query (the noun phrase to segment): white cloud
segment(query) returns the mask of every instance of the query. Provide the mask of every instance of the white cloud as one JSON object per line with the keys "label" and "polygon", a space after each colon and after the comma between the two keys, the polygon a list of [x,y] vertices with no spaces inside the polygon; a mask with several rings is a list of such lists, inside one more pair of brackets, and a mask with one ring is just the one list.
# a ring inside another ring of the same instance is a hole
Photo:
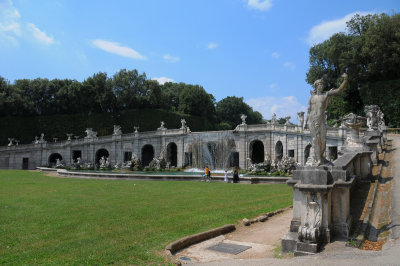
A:
{"label": "white cloud", "polygon": [[173,56],[169,54],[165,54],[163,57],[163,59],[167,62],[171,63],[175,63],[179,61],[180,61],[180,57]]}
{"label": "white cloud", "polygon": [[170,78],[164,77],[155,77],[153,78],[152,79],[152,80],[156,80],[160,85],[162,85],[167,82],[174,82],[174,80]]}
{"label": "white cloud", "polygon": [[28,31],[29,31],[32,33],[36,40],[37,40],[45,44],[49,45],[54,43],[54,41],[53,37],[48,36],[45,32],[42,31],[33,24],[31,23],[30,22],[27,26]]}
{"label": "white cloud", "polygon": [[287,68],[291,70],[295,70],[295,68],[296,68],[294,63],[290,62],[286,61],[288,62],[286,62],[282,65],[286,68]]}
{"label": "white cloud", "polygon": [[264,119],[269,120],[271,119],[273,113],[276,113],[278,119],[279,118],[289,116],[291,116],[291,122],[297,121],[297,112],[306,110],[306,106],[305,106],[298,102],[297,98],[294,96],[279,97],[265,96],[267,97],[253,98],[247,99],[245,102],[251,106],[254,110],[259,112],[263,115]]}
{"label": "white cloud", "polygon": [[275,52],[274,52],[270,55],[275,59],[279,59],[280,55],[279,53]]}
{"label": "white cloud", "polygon": [[248,6],[253,9],[256,9],[261,11],[265,11],[271,8],[272,6],[272,0],[248,0]]}
{"label": "white cloud", "polygon": [[121,56],[133,59],[137,59],[144,60],[147,58],[138,52],[131,48],[130,47],[122,46],[119,43],[113,42],[108,41],[100,39],[92,40],[92,44],[96,47],[107,52]]}
{"label": "white cloud", "polygon": [[4,40],[8,43],[14,44],[14,45],[18,44],[17,37],[21,37],[21,27],[19,19],[21,17],[17,9],[13,5],[12,0],[0,1],[0,41]]}
{"label": "white cloud", "polygon": [[333,34],[341,32],[344,32],[346,29],[346,22],[350,20],[355,14],[359,14],[363,16],[363,15],[372,14],[371,12],[354,12],[347,15],[342,18],[336,19],[337,20],[324,21],[317,25],[313,26],[309,32],[307,39],[307,41],[310,45],[314,45],[318,43],[320,43],[330,38]]}
{"label": "white cloud", "polygon": [[216,49],[219,45],[219,44],[214,42],[212,42],[207,45],[207,49],[211,49],[209,50]]}
{"label": "white cloud", "polygon": [[42,43],[47,45],[55,43],[54,38],[47,35],[44,31],[40,30],[37,26],[32,23],[28,23],[21,20],[21,16],[17,9],[13,6],[13,2],[10,0],[0,0],[0,41],[4,40],[8,43],[15,45],[19,44],[19,39],[23,38],[27,39],[32,37]]}

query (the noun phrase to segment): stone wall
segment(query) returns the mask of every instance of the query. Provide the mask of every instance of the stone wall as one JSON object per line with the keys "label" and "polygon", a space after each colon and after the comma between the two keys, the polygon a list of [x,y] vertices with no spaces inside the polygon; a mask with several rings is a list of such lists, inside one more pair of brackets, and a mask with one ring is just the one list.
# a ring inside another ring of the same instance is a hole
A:
{"label": "stone wall", "polygon": [[[252,144],[256,141],[261,141],[264,148],[264,158],[269,157],[275,159],[277,155],[276,148],[278,141],[282,146],[283,156],[292,156],[301,166],[306,162],[305,149],[311,142],[309,131],[297,126],[263,124],[259,125],[239,125],[235,131],[191,132],[187,128],[181,129],[165,129],[149,132],[141,132],[125,134],[114,134],[110,136],[96,137],[95,136],[56,142],[37,141],[33,144],[25,145],[12,145],[0,147],[0,169],[34,169],[39,166],[46,166],[50,164],[49,159],[52,154],[58,153],[67,165],[72,164],[74,151],[81,151],[81,160],[88,162],[95,162],[97,153],[100,149],[104,149],[108,152],[110,161],[112,165],[123,162],[125,152],[135,153],[142,160],[142,150],[145,145],[151,145],[154,152],[154,157],[158,157],[161,153],[165,154],[168,144],[175,143],[177,148],[176,157],[178,167],[185,166],[185,156],[191,153],[193,157],[198,156],[205,156],[207,152],[205,148],[209,143],[209,148],[215,147],[217,160],[227,160],[228,151],[239,153],[239,168],[248,168],[248,160],[251,156]],[[347,129],[335,128],[329,128],[328,133],[327,147],[334,147],[338,150],[344,145]],[[228,167],[226,163],[216,162],[219,167]],[[197,167],[203,167],[204,161],[201,157]]]}

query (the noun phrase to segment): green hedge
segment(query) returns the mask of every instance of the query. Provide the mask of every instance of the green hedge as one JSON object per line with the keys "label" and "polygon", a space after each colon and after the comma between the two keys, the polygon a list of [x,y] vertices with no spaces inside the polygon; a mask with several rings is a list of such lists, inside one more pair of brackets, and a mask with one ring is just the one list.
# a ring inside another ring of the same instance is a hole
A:
{"label": "green hedge", "polygon": [[134,110],[128,110],[117,113],[89,114],[58,115],[46,116],[20,117],[0,117],[0,125],[2,125],[0,132],[0,145],[7,145],[8,138],[12,137],[20,140],[20,143],[31,143],[35,137],[44,132],[46,141],[53,141],[53,137],[63,141],[67,138],[66,134],[71,133],[81,137],[86,136],[84,132],[86,128],[93,128],[93,130],[98,132],[98,136],[111,135],[113,131],[113,125],[121,125],[123,133],[131,133],[134,131],[133,126],[140,126],[139,131],[155,131],[160,125],[160,121],[165,121],[165,126],[169,129],[176,129],[181,127],[181,119],[184,118],[192,131],[205,131],[215,129],[215,125],[211,124],[204,118],[164,110],[152,109],[136,109]]}

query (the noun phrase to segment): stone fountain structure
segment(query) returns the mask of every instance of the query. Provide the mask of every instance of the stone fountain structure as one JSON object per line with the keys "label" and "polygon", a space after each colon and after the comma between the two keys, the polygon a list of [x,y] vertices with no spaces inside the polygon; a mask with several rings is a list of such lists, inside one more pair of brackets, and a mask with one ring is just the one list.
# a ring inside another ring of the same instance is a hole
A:
{"label": "stone fountain structure", "polygon": [[[347,81],[347,75],[343,75],[344,81],[339,88],[323,93],[323,80],[318,80],[314,83],[315,89],[310,99],[306,122],[310,119],[310,127],[314,152],[312,161],[304,166],[298,166],[294,172],[292,179],[286,182],[293,188],[293,216],[290,226],[290,230],[282,239],[282,252],[294,252],[295,256],[313,254],[317,253],[324,244],[330,242],[333,237],[348,238],[352,220],[350,213],[350,199],[351,189],[357,181],[370,178],[373,160],[372,146],[376,147],[380,144],[375,142],[368,145],[368,141],[372,141],[375,136],[382,138],[383,133],[375,130],[374,123],[370,122],[372,130],[363,137],[359,136],[360,127],[367,123],[367,118],[361,117],[351,113],[341,118],[344,127],[349,129],[344,147],[342,147],[338,158],[332,162],[325,160],[326,122],[326,117],[325,113],[330,97],[345,89]],[[375,121],[376,111],[369,121]]]}

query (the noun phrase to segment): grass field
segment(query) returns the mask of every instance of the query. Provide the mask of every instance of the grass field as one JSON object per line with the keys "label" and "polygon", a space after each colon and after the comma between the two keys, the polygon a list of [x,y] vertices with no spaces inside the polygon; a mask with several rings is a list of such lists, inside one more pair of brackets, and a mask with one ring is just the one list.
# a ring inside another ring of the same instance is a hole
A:
{"label": "grass field", "polygon": [[160,253],[167,244],[182,237],[230,223],[235,223],[244,217],[251,218],[262,213],[291,205],[292,200],[291,188],[285,184],[255,185],[194,182],[111,180],[66,179],[44,176],[43,173],[11,170],[0,171],[0,264],[149,264],[167,263]]}

